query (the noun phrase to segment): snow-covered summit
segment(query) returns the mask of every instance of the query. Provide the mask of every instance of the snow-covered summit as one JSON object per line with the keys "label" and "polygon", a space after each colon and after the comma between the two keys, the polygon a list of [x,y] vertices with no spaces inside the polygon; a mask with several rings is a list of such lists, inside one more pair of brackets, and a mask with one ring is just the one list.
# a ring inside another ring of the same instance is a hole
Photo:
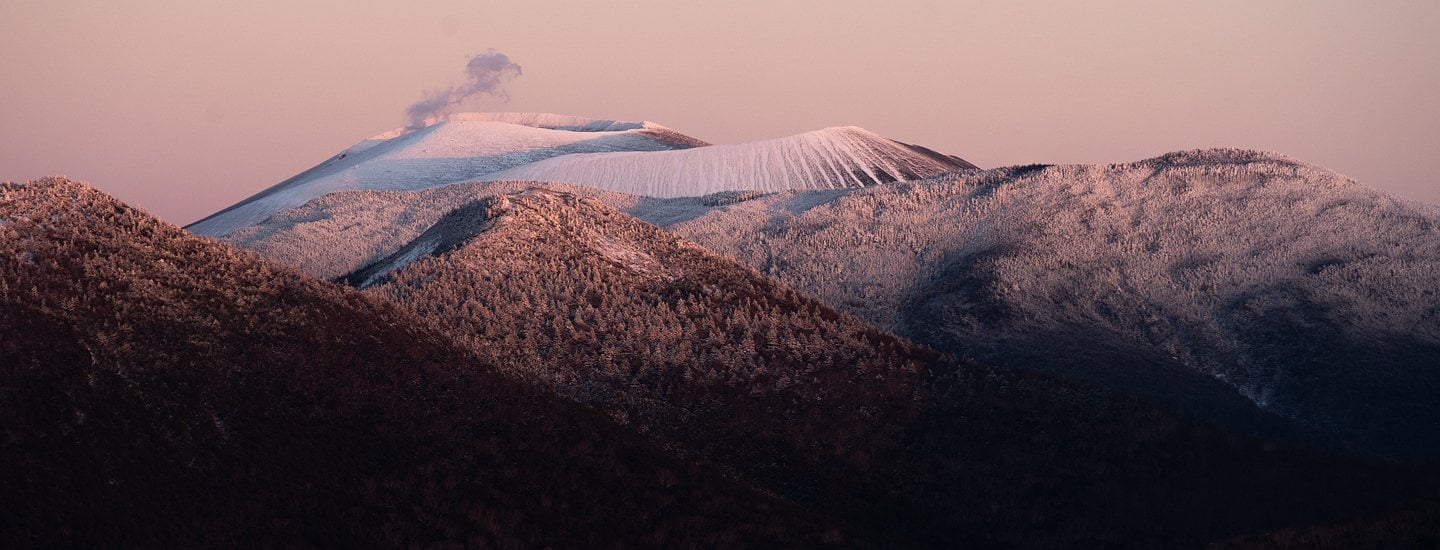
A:
{"label": "snow-covered summit", "polygon": [[[431,126],[439,123],[459,121],[498,122],[546,129],[589,132],[621,131],[639,129],[668,129],[650,121],[622,121],[549,113],[525,112],[468,112],[453,114],[427,119],[423,126]],[[380,135],[392,137],[411,129],[403,127]]]}
{"label": "snow-covered summit", "polygon": [[925,148],[896,142],[855,126],[828,128],[786,137],[729,145],[657,152],[617,152],[569,155],[517,167],[483,177],[484,181],[523,180],[569,182],[640,195],[659,197],[697,196],[724,191],[748,190],[767,191],[850,188],[923,178],[947,172],[977,169],[974,165],[957,157],[940,154]]}
{"label": "snow-covered summit", "polygon": [[829,128],[787,137],[716,147],[651,122],[630,122],[541,113],[463,113],[430,120],[420,128],[400,128],[368,138],[318,165],[186,228],[197,234],[220,236],[264,221],[282,210],[297,207],[327,194],[349,190],[417,190],[463,182],[521,180],[573,183],[652,197],[700,196],[725,191],[766,191],[855,188],[890,182],[920,179],[948,172],[976,169],[963,159],[887,139],[858,127]]}
{"label": "snow-covered summit", "polygon": [[362,189],[420,189],[480,178],[491,173],[557,156],[575,153],[619,151],[656,151],[702,146],[704,142],[649,122],[627,122],[538,113],[465,113],[437,119],[420,128],[400,128],[368,138],[312,168],[187,227],[194,233],[217,236],[263,221],[280,210],[300,206],[313,199],[336,191]]}

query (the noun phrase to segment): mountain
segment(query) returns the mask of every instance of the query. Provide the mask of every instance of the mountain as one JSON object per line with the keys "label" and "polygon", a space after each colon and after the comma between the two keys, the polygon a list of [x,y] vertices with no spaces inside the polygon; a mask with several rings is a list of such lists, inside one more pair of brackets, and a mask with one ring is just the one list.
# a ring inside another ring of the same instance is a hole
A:
{"label": "mountain", "polygon": [[[1435,208],[1391,199],[1329,171],[1271,153],[1204,149],[1120,165],[1013,167],[856,189],[746,193],[659,199],[551,182],[545,186],[596,199],[737,259],[867,321],[931,347],[997,365],[1050,372],[1119,389],[1211,423],[1349,452],[1420,458],[1440,455],[1433,364],[1440,338]],[[390,255],[452,210],[476,198],[525,189],[529,183],[462,184],[414,192],[334,194],[230,235],[233,242],[322,277],[334,278]]]}
{"label": "mountain", "polygon": [[[533,182],[468,182],[415,191],[348,191],[333,193],[311,201],[303,206],[282,211],[263,222],[239,229],[223,237],[224,241],[255,251],[272,260],[324,279],[339,278],[389,256],[430,228],[446,214],[477,199],[523,191],[533,186]],[[587,197],[598,198],[611,205],[634,204],[643,199],[629,195],[564,183],[545,183],[548,188]]]}
{"label": "mountain", "polygon": [[560,155],[587,152],[616,151],[656,151],[702,146],[706,143],[649,122],[623,122],[538,113],[466,113],[428,121],[428,125],[418,129],[402,128],[368,138],[314,167],[186,227],[196,234],[219,236],[262,221],[277,212],[336,191],[360,189],[419,189],[474,179],[498,171]]}
{"label": "mountain", "polygon": [[[1331,172],[1275,154],[1235,150],[1206,150],[1171,154],[1131,164],[1100,166],[1028,166],[949,176],[822,196],[803,193],[777,194],[715,208],[686,199],[668,208],[706,211],[670,228],[880,326],[930,346],[996,364],[1054,372],[1142,395],[1200,418],[1225,419],[1244,401],[1301,425],[1328,446],[1406,458],[1440,458],[1440,368],[1440,213],[1433,207],[1399,201]],[[1247,422],[1234,415],[1228,425]]]}
{"label": "mountain", "polygon": [[723,191],[770,191],[853,188],[917,179],[948,172],[977,170],[975,166],[958,157],[942,155],[928,149],[892,141],[858,127],[836,127],[776,139],[662,152],[623,152],[570,155],[527,164],[485,176],[485,180],[555,181],[581,184],[638,195],[658,197],[700,196]]}
{"label": "mountain", "polygon": [[[440,323],[483,356],[509,369],[517,379],[536,382],[682,447],[687,454],[730,466],[746,477],[793,497],[803,489],[848,502],[847,491],[827,490],[860,462],[899,443],[899,432],[913,414],[912,397],[933,354],[879,332],[852,317],[841,315],[745,268],[588,199],[540,188],[475,201],[450,213],[392,255],[347,277],[352,283]],[[878,499],[886,495],[872,486],[863,489]]]}
{"label": "mountain", "polygon": [[876,536],[890,546],[943,546],[962,540],[981,546],[1187,546],[1267,527],[1331,520],[1394,501],[1426,487],[1410,474],[1307,454],[1191,425],[1138,402],[1095,388],[953,361],[867,325],[737,263],[590,198],[532,187],[515,193],[480,198],[454,209],[392,253],[344,279],[431,320],[515,379],[548,387],[662,441],[685,456],[722,468],[744,481]]}
{"label": "mountain", "polygon": [[[741,144],[712,146],[650,122],[636,123],[537,113],[467,113],[429,121],[428,125],[418,129],[402,128],[367,139],[319,165],[187,227],[193,233],[220,237],[242,228],[266,222],[270,216],[332,193],[350,190],[418,190],[473,180],[525,180],[570,181],[624,192],[661,197],[698,196],[725,190],[761,190],[850,188],[976,169],[965,160],[884,138],[857,127],[831,128],[789,137]],[[672,154],[692,149],[692,154]]]}
{"label": "mountain", "polygon": [[81,184],[53,179],[0,186],[0,414],[0,537],[15,547],[384,546],[803,546],[860,544],[843,528],[680,459],[602,416],[510,377],[420,319],[355,291],[306,277],[233,248],[187,234]]}

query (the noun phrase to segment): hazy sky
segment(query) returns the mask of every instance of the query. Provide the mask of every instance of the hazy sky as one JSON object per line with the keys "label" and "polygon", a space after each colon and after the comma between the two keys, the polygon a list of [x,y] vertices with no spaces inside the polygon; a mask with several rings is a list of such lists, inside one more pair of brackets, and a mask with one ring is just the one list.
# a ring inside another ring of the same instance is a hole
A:
{"label": "hazy sky", "polygon": [[622,119],[649,119],[717,144],[780,136],[828,126],[853,125],[957,155],[985,167],[1036,162],[1122,162],[1191,147],[1240,146],[1280,151],[1408,198],[1440,203],[1440,182],[1433,167],[1440,158],[1440,1],[986,1],[513,1],[314,2],[0,0],[0,180],[24,180],[56,173],[78,178],[173,222],[186,224],[320,162],[362,138],[406,124],[404,109],[428,90],[459,83],[469,57],[495,47],[523,67],[525,73],[507,86],[511,100],[478,99],[465,110],[543,111]]}

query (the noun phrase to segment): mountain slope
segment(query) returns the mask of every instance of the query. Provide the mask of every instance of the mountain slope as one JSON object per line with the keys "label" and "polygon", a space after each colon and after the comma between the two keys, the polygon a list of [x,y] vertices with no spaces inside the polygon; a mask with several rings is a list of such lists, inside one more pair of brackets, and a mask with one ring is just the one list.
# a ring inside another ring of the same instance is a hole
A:
{"label": "mountain slope", "polygon": [[659,151],[699,146],[705,143],[649,122],[633,123],[536,113],[469,113],[433,120],[424,128],[395,130],[369,138],[312,168],[186,227],[194,233],[219,237],[243,226],[259,223],[280,210],[295,207],[334,191],[359,189],[418,189],[473,179],[502,170],[556,156],[576,153],[610,151]]}
{"label": "mountain slope", "polygon": [[638,195],[661,197],[698,196],[724,191],[750,190],[831,189],[858,187],[923,178],[946,172],[976,170],[975,166],[959,158],[896,142],[856,127],[836,127],[770,140],[655,153],[616,152],[567,156],[524,165],[486,176],[487,181],[515,180],[556,181],[581,184]]}
{"label": "mountain slope", "polygon": [[[719,462],[793,497],[803,488],[828,487],[884,451],[893,454],[903,428],[914,415],[913,396],[934,355],[878,331],[730,262],[589,199],[534,188],[520,193],[483,199],[455,210],[389,257],[349,276],[351,282],[443,323],[452,333],[521,379],[535,381],[680,445],[690,454]],[[840,501],[843,491],[824,491]]]}
{"label": "mountain slope", "polygon": [[1364,511],[1424,486],[1376,468],[1316,457],[1189,425],[1142,404],[1093,388],[949,362],[668,233],[586,198],[539,188],[485,199],[455,209],[391,255],[347,278],[436,322],[517,378],[544,385],[671,443],[684,454],[726,467],[748,481],[897,544],[948,545],[963,539],[979,546],[1192,546],[1224,536]]}
{"label": "mountain slope", "polygon": [[1432,208],[1400,202],[1336,175],[1277,155],[1232,149],[1172,154],[1128,165],[1024,167],[863,190],[813,201],[808,194],[775,195],[711,210],[671,228],[872,322],[943,350],[1019,367],[1057,371],[1163,401],[1204,419],[1234,408],[1217,387],[1320,433],[1329,445],[1396,456],[1440,457],[1440,372],[1434,358],[1440,355],[1440,216]]}
{"label": "mountain slope", "polygon": [[792,508],[656,451],[649,442],[578,406],[511,380],[419,319],[352,291],[301,276],[240,251],[189,235],[82,185],[60,179],[0,186],[0,439],[0,536],[12,546],[364,546],[452,545],[491,546],[700,546],[845,544],[845,534]]}
{"label": "mountain slope", "polygon": [[[477,199],[523,191],[533,186],[534,182],[504,182],[484,183],[468,182],[415,191],[347,191],[330,194],[312,201],[303,206],[282,211],[261,223],[239,229],[223,237],[225,241],[257,252],[272,260],[324,279],[338,278],[389,256],[430,228],[446,214]],[[642,199],[628,195],[568,184],[546,183],[546,187],[591,198],[601,198],[608,204],[635,204]]]}
{"label": "mountain slope", "polygon": [[[1401,203],[1326,171],[1270,154],[1225,149],[1174,154],[1126,165],[1009,168],[864,189],[655,199],[561,184],[546,185],[599,200],[734,257],[868,321],[926,344],[997,364],[1056,372],[1109,385],[1212,423],[1363,453],[1435,456],[1434,415],[1435,370],[1426,367],[1437,342],[1434,209]],[[526,183],[470,183],[411,193],[354,193],[327,197],[230,236],[234,242],[320,276],[335,277],[393,253],[450,210],[478,197],[522,189]]]}

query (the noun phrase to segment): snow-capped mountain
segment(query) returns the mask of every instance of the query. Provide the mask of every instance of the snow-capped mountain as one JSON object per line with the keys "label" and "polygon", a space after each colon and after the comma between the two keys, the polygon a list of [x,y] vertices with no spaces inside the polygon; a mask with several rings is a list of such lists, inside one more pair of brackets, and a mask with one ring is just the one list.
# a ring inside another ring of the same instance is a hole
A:
{"label": "snow-capped mountain", "polygon": [[193,233],[218,236],[262,221],[281,210],[299,206],[311,200],[336,191],[360,189],[420,189],[474,179],[503,170],[560,155],[585,152],[670,150],[707,145],[703,142],[650,122],[627,122],[538,113],[466,113],[428,121],[427,125],[419,129],[401,128],[368,138],[314,167],[187,227]]}
{"label": "snow-capped mountain", "polygon": [[946,172],[976,170],[974,165],[958,157],[940,154],[925,148],[896,142],[858,127],[833,127],[787,137],[729,145],[660,152],[622,152],[569,155],[513,168],[484,177],[489,181],[512,180],[556,181],[581,184],[638,195],[657,197],[699,196],[724,191],[750,190],[765,191],[854,188],[884,183],[918,179]]}
{"label": "snow-capped mountain", "polygon": [[[401,128],[369,138],[315,167],[187,227],[196,234],[219,236],[262,222],[278,212],[335,192],[350,190],[416,190],[469,181],[535,180],[572,182],[634,194],[657,197],[699,196],[719,191],[853,188],[976,169],[964,159],[893,141],[856,127],[830,128],[788,137],[717,147],[650,122],[628,122],[539,113],[468,113],[432,120],[419,129]],[[693,148],[692,154],[674,154]]]}

